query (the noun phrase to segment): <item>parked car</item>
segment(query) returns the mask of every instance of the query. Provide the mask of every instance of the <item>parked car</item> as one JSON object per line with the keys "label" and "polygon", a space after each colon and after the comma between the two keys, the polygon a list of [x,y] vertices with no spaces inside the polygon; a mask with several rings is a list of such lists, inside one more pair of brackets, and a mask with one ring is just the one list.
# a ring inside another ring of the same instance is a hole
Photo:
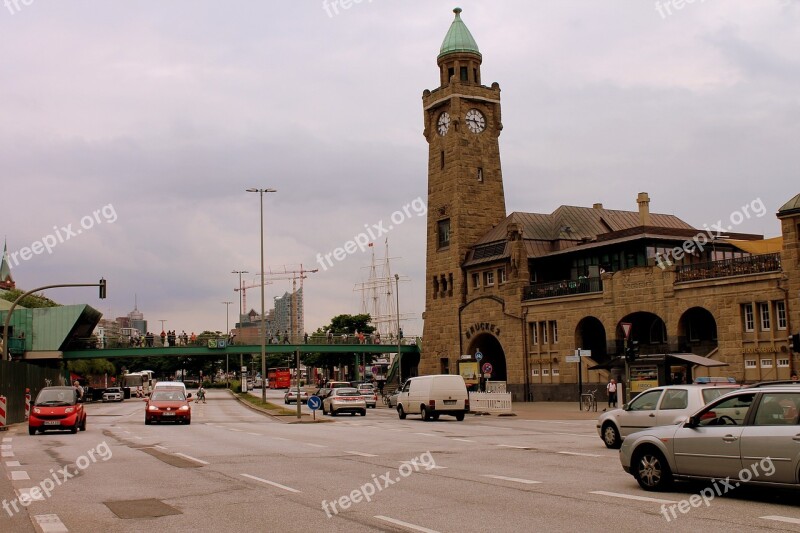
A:
{"label": "parked car", "polygon": [[798,415],[800,411],[800,384],[744,388],[721,397],[697,411],[680,424],[653,428],[631,434],[623,441],[620,451],[620,458],[623,469],[634,477],[643,489],[651,491],[667,489],[675,479],[721,479],[736,485],[749,483],[799,487],[800,449],[798,442]]}
{"label": "parked car", "polygon": [[469,399],[466,385],[461,375],[434,375],[415,377],[408,379],[401,389],[398,397],[397,410],[400,419],[405,419],[407,414],[419,414],[424,421],[437,420],[441,414],[454,416],[458,421],[463,421],[466,414],[469,410]]}
{"label": "parked car", "polygon": [[29,417],[29,434],[33,435],[38,431],[43,433],[47,430],[68,430],[74,433],[86,430],[87,415],[83,405],[80,400],[76,388],[69,386],[45,387],[38,393],[31,410]]}
{"label": "parked car", "polygon": [[330,394],[331,391],[336,388],[352,388],[353,386],[350,382],[340,381],[328,381],[314,393],[321,398],[323,398]]}
{"label": "parked car", "polygon": [[322,401],[322,406],[323,414],[331,414],[333,417],[340,413],[348,412],[352,415],[357,413],[362,416],[366,416],[366,404],[360,392],[354,387],[333,388]]}
{"label": "parked car", "polygon": [[149,425],[155,422],[171,421],[171,422],[191,424],[191,406],[188,400],[188,396],[181,390],[177,388],[164,388],[159,390],[155,390],[146,401],[145,418],[145,424]]}
{"label": "parked car", "polygon": [[119,387],[109,387],[103,392],[102,399],[103,402],[113,401],[117,401],[121,402],[124,398],[124,394],[123,390]]}
{"label": "parked car", "polygon": [[608,448],[617,449],[629,434],[651,427],[676,424],[685,420],[688,415],[720,396],[739,389],[738,385],[718,383],[710,384],[671,385],[652,388],[641,393],[621,408],[608,411],[599,416],[596,426],[599,436]]}
{"label": "parked car", "polygon": [[363,383],[358,385],[357,389],[362,395],[368,408],[376,408],[377,404],[377,393],[374,387],[371,383]]}
{"label": "parked car", "polygon": [[398,403],[398,399],[400,394],[400,389],[398,389],[388,397],[388,407],[391,408],[396,409]]}
{"label": "parked car", "polygon": [[[297,401],[297,388],[287,390],[284,396],[284,403],[289,404]],[[307,403],[309,396],[308,392],[301,390],[300,393],[300,400],[303,404]]]}

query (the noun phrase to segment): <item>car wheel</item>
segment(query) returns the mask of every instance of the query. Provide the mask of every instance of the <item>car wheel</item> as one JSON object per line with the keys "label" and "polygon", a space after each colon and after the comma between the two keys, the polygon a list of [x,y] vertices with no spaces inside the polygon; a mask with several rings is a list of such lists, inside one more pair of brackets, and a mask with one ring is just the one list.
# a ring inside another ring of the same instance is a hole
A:
{"label": "car wheel", "polygon": [[30,427],[29,428],[29,435],[35,435],[37,431],[36,428]]}
{"label": "car wheel", "polygon": [[397,409],[398,415],[401,420],[406,418],[406,414],[401,404],[398,404]]}
{"label": "car wheel", "polygon": [[151,420],[146,418],[145,421],[145,425],[151,425],[152,423],[152,421]]}
{"label": "car wheel", "polygon": [[360,413],[361,416],[366,416],[366,408],[364,411],[363,409]]}
{"label": "car wheel", "polygon": [[430,415],[427,409],[424,405],[420,405],[420,414],[423,421],[430,421]]}
{"label": "car wheel", "polygon": [[86,431],[86,418],[84,418],[82,423],[80,427],[81,432],[82,431]]}
{"label": "car wheel", "polygon": [[290,402],[286,399],[285,398],[284,402],[287,406],[289,403]]}
{"label": "car wheel", "polygon": [[338,413],[332,409],[331,408],[330,415],[336,417]]}
{"label": "car wheel", "polygon": [[185,423],[186,425],[190,425],[191,423],[191,419],[186,419]]}
{"label": "car wheel", "polygon": [[463,412],[455,415],[456,420],[459,421],[463,421],[465,417],[465,415]]}
{"label": "car wheel", "polygon": [[438,414],[433,414],[432,416],[431,414],[431,419],[434,421],[438,421],[440,415]]}
{"label": "car wheel", "polygon": [[671,485],[673,480],[670,468],[666,460],[659,450],[651,448],[647,448],[641,451],[637,451],[632,462],[632,470],[635,478],[642,488],[649,491],[661,491],[666,489]]}
{"label": "car wheel", "polygon": [[70,428],[70,433],[75,434],[77,433],[79,428],[76,422],[76,425]]}
{"label": "car wheel", "polygon": [[618,429],[612,423],[608,422],[602,428],[602,437],[605,444],[607,448],[612,449],[619,449],[621,445],[621,440]]}

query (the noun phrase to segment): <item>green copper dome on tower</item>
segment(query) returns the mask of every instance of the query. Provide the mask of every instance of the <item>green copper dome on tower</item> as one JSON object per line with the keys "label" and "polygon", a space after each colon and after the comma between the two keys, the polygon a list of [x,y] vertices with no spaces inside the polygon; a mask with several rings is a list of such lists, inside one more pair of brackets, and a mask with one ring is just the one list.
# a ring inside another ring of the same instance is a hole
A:
{"label": "green copper dome on tower", "polygon": [[462,10],[459,6],[452,11],[455,13],[455,18],[450,27],[441,46],[438,58],[450,53],[459,52],[466,52],[481,55],[476,42],[468,29],[460,17]]}

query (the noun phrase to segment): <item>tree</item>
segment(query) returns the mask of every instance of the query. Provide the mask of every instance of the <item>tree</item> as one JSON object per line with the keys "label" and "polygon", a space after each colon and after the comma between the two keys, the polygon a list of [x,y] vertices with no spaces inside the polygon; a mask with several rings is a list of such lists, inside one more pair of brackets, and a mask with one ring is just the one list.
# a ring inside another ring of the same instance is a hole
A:
{"label": "tree", "polygon": [[[57,307],[62,305],[42,295],[31,294],[21,300],[18,305],[27,308],[36,308]],[[27,292],[23,290],[14,288],[15,289],[9,289],[4,292],[0,293],[0,298],[13,303],[19,296]]]}

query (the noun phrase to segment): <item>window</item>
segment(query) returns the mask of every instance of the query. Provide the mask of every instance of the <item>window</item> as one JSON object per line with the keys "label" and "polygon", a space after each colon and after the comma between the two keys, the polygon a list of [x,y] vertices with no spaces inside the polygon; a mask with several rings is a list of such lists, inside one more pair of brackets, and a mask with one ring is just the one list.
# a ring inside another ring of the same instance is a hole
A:
{"label": "window", "polygon": [[443,169],[445,168],[445,152],[443,151],[441,151],[440,156],[440,168]]}
{"label": "window", "polygon": [[480,274],[478,273],[473,273],[472,276],[473,288],[476,289],[480,288]]}
{"label": "window", "polygon": [[535,322],[529,324],[530,328],[530,342],[531,346],[537,346],[538,344],[538,324]]}
{"label": "window", "polygon": [[483,182],[484,177],[483,174],[483,168],[481,167],[480,166],[477,170],[477,178],[478,182]]}
{"label": "window", "polygon": [[554,367],[553,369],[552,367],[552,376],[558,376],[560,375],[560,371],[558,367]]}
{"label": "window", "polygon": [[547,322],[542,321],[544,322],[539,323],[541,324],[542,339],[542,343],[546,345],[549,344],[548,339],[548,335]]}
{"label": "window", "polygon": [[745,368],[755,368],[757,367],[756,360],[748,359],[749,360],[745,360]]}
{"label": "window", "polygon": [[660,395],[662,394],[662,390],[656,390],[652,391],[646,391],[635,398],[629,405],[629,411],[651,411],[656,409]]}
{"label": "window", "polygon": [[759,303],[758,305],[759,311],[761,330],[764,331],[770,331],[770,322],[769,303]]}
{"label": "window", "polygon": [[680,409],[686,409],[688,406],[688,390],[684,389],[667,389],[664,394],[660,408],[663,410]]}
{"label": "window", "polygon": [[540,372],[538,368],[534,368],[533,370],[532,368],[532,376],[538,377],[540,373]]}
{"label": "window", "polygon": [[789,360],[788,358],[784,358],[782,359],[778,359],[777,363],[777,367],[784,368],[789,367]]}
{"label": "window", "polygon": [[773,364],[772,359],[761,359],[760,362],[762,368],[772,368]]}
{"label": "window", "polygon": [[753,392],[746,394],[741,394],[722,400],[707,407],[697,414],[697,418],[700,426],[742,425],[747,415],[755,395]]}
{"label": "window", "polygon": [[498,284],[502,284],[506,283],[507,279],[506,274],[506,270],[505,268],[501,268],[499,269],[498,270]]}
{"label": "window", "polygon": [[486,271],[488,272],[484,272],[484,286],[489,287],[494,285],[494,272],[492,271]]}
{"label": "window", "polygon": [[754,321],[753,308],[752,304],[744,304],[743,307],[744,319],[744,323],[745,331],[750,332],[754,331]]}
{"label": "window", "polygon": [[558,333],[557,322],[555,321],[551,321],[550,323],[552,336],[551,336],[553,345],[558,343]]}
{"label": "window", "polygon": [[468,68],[465,66],[461,66],[460,69],[460,80],[463,81],[468,81]]}
{"label": "window", "polygon": [[542,376],[549,376],[550,374],[550,370],[547,368],[543,368],[542,371]]}
{"label": "window", "polygon": [[450,243],[450,218],[444,220],[438,221],[438,247],[441,248],[448,247]]}
{"label": "window", "polygon": [[787,330],[787,323],[785,301],[777,301],[776,304],[777,326],[777,330]]}
{"label": "window", "polygon": [[793,393],[765,393],[762,398],[755,415],[754,420],[754,425],[793,425],[797,423],[797,419],[798,411],[797,406],[800,401],[800,395]]}

